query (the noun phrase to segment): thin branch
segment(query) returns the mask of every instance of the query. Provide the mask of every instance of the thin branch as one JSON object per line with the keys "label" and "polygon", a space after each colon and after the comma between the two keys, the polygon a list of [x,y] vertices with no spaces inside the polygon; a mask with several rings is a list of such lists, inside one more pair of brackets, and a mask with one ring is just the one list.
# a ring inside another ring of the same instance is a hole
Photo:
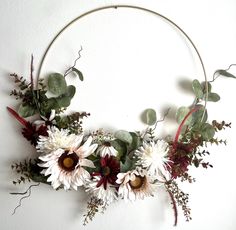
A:
{"label": "thin branch", "polygon": [[41,184],[39,183],[35,184],[30,186],[29,187],[25,192],[19,193],[9,193],[12,195],[24,195],[28,193],[29,194],[23,197],[19,200],[19,204],[14,208],[12,215],[13,215],[15,214],[17,209],[20,207],[21,207],[22,203],[22,200],[27,198],[31,196],[31,188],[34,187],[38,186]]}
{"label": "thin branch", "polygon": [[163,122],[168,114],[171,108],[168,108],[163,117],[163,118],[157,121],[156,121],[155,125],[153,129],[153,132],[156,128],[158,123]]}
{"label": "thin branch", "polygon": [[64,76],[65,77],[72,72],[72,70],[76,65],[77,61],[81,58],[81,53],[83,49],[81,45],[80,51],[79,49],[78,54],[78,56],[75,60],[73,66],[72,66],[65,71]]}
{"label": "thin branch", "polygon": [[30,71],[31,85],[31,89],[33,92],[34,88],[33,74],[34,69],[33,64],[33,62],[34,58],[32,53],[31,58],[31,66]]}
{"label": "thin branch", "polygon": [[174,226],[177,226],[178,216],[178,211],[175,199],[172,193],[167,189],[167,191],[170,197],[172,205],[173,205],[174,215],[175,221],[174,222]]}

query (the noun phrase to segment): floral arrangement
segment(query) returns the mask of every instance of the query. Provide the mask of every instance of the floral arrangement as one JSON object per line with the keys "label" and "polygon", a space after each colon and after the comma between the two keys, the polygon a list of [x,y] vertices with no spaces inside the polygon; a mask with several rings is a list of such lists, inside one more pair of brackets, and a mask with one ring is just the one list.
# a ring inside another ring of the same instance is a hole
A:
{"label": "floral arrangement", "polygon": [[[84,112],[77,112],[67,115],[65,112],[76,92],[76,87],[72,85],[67,85],[66,78],[69,74],[76,74],[82,82],[84,77],[81,71],[75,68],[79,56],[75,61],[74,65],[63,74],[53,73],[48,76],[46,83],[42,78],[35,83],[33,75],[33,56],[31,60],[30,82],[16,74],[11,74],[18,89],[13,89],[11,95],[21,102],[17,112],[11,108],[6,109],[18,120],[22,128],[22,134],[36,150],[35,158],[12,164],[12,169],[16,171],[21,177],[12,183],[19,184],[32,181],[39,183],[30,186],[24,194],[30,193],[32,186],[37,186],[41,183],[51,185],[53,189],[77,190],[78,187],[83,187],[89,196],[87,211],[84,217],[84,224],[93,219],[97,212],[104,211],[109,204],[119,199],[131,202],[157,194],[160,186],[164,186],[169,196],[174,211],[175,221],[174,225],[177,225],[177,206],[180,206],[187,221],[191,220],[190,209],[188,202],[189,195],[184,193],[178,186],[177,181],[186,181],[190,183],[196,181],[189,173],[189,167],[206,168],[213,166],[203,158],[209,153],[207,149],[208,144],[226,144],[225,140],[218,139],[215,134],[226,128],[230,128],[231,124],[224,121],[208,121],[208,113],[204,104],[206,101],[215,102],[220,101],[220,96],[212,91],[212,83],[220,75],[235,78],[228,70],[216,70],[212,81],[200,83],[196,78],[192,83],[192,87],[195,99],[192,105],[188,107],[184,106],[179,108],[176,113],[176,119],[179,125],[174,137],[168,137],[161,139],[157,138],[155,131],[158,123],[164,120],[168,113],[164,114],[163,118],[158,120],[155,110],[149,108],[145,112],[145,123],[149,126],[142,131],[131,131],[119,130],[112,133],[102,129],[91,132],[84,131],[82,121],[91,114]],[[30,195],[21,198],[19,205],[15,208],[14,213],[21,204],[22,199]],[[49,93],[54,96],[49,97]]]}

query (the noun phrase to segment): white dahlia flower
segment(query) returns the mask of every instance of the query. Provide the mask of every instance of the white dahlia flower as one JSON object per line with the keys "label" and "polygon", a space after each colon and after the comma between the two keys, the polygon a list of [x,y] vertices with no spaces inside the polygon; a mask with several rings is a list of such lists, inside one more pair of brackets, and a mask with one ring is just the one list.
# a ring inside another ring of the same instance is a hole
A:
{"label": "white dahlia flower", "polygon": [[137,165],[141,166],[146,169],[151,176],[155,176],[158,178],[156,179],[163,178],[169,178],[169,171],[167,170],[168,162],[171,162],[168,158],[168,156],[169,146],[167,142],[163,140],[158,140],[156,141],[151,141],[150,143],[144,142],[142,146],[137,150],[136,150],[135,154],[138,158]]}

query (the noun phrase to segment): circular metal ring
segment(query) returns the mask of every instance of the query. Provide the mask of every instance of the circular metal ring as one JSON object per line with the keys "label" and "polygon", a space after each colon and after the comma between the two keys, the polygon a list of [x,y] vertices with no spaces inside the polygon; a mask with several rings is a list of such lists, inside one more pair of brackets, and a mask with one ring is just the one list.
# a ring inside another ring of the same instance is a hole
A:
{"label": "circular metal ring", "polygon": [[[169,23],[177,29],[180,33],[184,35],[184,36],[191,45],[196,53],[200,62],[204,77],[205,81],[205,86],[206,92],[204,100],[204,112],[206,109],[208,94],[208,90],[207,77],[205,67],[201,56],[196,46],[186,32],[173,21],[168,18],[165,16],[157,12],[143,7],[130,5],[109,5],[111,6],[106,6],[98,8],[92,10],[82,14],[71,21],[62,28],[56,35],[52,40],[44,53],[38,68],[37,79],[39,79],[44,62],[47,55],[50,49],[59,36],[69,27],[74,23],[82,18],[99,11],[102,11],[108,9],[115,9],[115,10],[119,8],[127,8],[139,10],[147,12],[157,16],[163,19]],[[205,111],[202,117],[203,118],[205,114]]]}

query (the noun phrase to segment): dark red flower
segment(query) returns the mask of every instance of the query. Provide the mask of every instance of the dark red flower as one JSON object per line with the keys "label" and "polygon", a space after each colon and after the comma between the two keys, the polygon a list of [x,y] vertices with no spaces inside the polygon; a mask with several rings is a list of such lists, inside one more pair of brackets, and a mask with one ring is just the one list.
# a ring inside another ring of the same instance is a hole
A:
{"label": "dark red flower", "polygon": [[27,122],[25,126],[22,130],[22,134],[27,140],[31,142],[32,145],[36,146],[40,135],[43,136],[48,136],[47,129],[48,128],[44,125],[42,125],[38,127],[29,122]]}
{"label": "dark red flower", "polygon": [[117,175],[120,171],[120,164],[118,160],[113,156],[109,156],[108,153],[105,157],[101,157],[100,160],[100,168],[99,172],[95,172],[91,175],[94,176],[100,176],[100,179],[97,184],[97,187],[99,187],[102,185],[103,185],[105,190],[107,189],[107,184],[109,183],[113,185],[116,185]]}
{"label": "dark red flower", "polygon": [[188,167],[191,163],[192,158],[191,154],[194,149],[193,148],[190,144],[178,143],[178,144],[171,148],[170,149],[170,160],[171,162],[169,163],[170,167],[170,171],[173,178],[181,177],[184,173],[188,171]]}

